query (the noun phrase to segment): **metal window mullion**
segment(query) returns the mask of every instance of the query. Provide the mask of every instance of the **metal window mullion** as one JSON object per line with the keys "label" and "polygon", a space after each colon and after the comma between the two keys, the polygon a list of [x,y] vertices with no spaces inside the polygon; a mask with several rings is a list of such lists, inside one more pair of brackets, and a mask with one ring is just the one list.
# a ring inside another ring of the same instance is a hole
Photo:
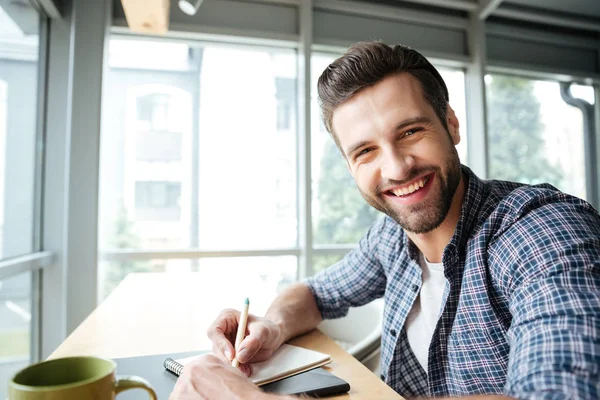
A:
{"label": "metal window mullion", "polygon": [[32,293],[31,296],[31,322],[30,351],[30,361],[32,364],[41,360],[41,338],[42,334],[41,331],[42,327],[41,322],[41,312],[42,308],[41,297],[41,282],[42,276],[40,268],[32,271],[31,282]]}
{"label": "metal window mullion", "polygon": [[485,0],[481,1],[477,11],[479,19],[484,20],[488,17],[499,7],[503,0]]}
{"label": "metal window mullion", "polygon": [[[594,87],[595,101],[594,106],[595,122],[595,126],[596,160],[600,160],[600,84],[595,84]],[[593,205],[596,209],[600,209],[600,182],[596,181],[591,184],[593,185],[592,190],[595,190],[596,198],[598,203]],[[600,176],[600,172],[598,164],[591,166],[595,169],[597,177]],[[598,57],[600,62],[600,48]]]}
{"label": "metal window mullion", "polygon": [[595,117],[594,106],[586,101],[572,96],[570,89],[572,83],[560,82],[560,92],[562,100],[567,104],[577,108],[582,112],[583,124],[584,156],[584,164],[586,188],[586,196],[588,201],[596,207],[598,207],[597,188],[597,176],[596,140]]}
{"label": "metal window mullion", "polygon": [[[39,36],[38,73],[36,136],[34,183],[34,226],[33,249],[40,252],[43,248],[42,224],[43,218],[42,210],[43,198],[44,167],[46,116],[47,77],[48,61],[49,23],[45,16],[40,16]],[[41,360],[41,314],[42,306],[41,302],[42,292],[41,273],[39,269],[32,272],[31,283],[32,293],[31,316],[30,361],[35,362]]]}
{"label": "metal window mullion", "polygon": [[362,17],[366,17],[404,22],[418,23],[431,26],[462,30],[467,28],[467,22],[465,18],[442,14],[435,12],[419,11],[400,6],[391,6],[362,1],[334,0],[314,0],[315,8],[322,10],[344,14],[357,15]]}
{"label": "metal window mullion", "polygon": [[458,10],[467,11],[474,11],[477,7],[476,2],[465,0],[454,0],[450,1],[446,0],[404,0],[410,3],[414,3],[427,6],[441,7]]}
{"label": "metal window mullion", "polygon": [[[164,259],[226,258],[237,257],[267,257],[290,256],[301,256],[305,253],[303,248],[288,248],[286,249],[269,249],[247,250],[214,251],[210,251],[195,249],[173,250],[127,250],[117,249],[109,251],[101,251],[98,258],[102,261],[122,261],[141,260]],[[352,250],[357,246],[354,244],[341,244],[339,245],[321,245],[313,246],[311,250],[313,255],[344,254]]]}
{"label": "metal window mullion", "polygon": [[486,65],[486,72],[490,74],[496,74],[509,75],[521,78],[536,80],[544,80],[562,82],[569,82],[573,81],[580,82],[584,82],[592,84],[600,84],[600,75],[592,75],[592,76],[585,74],[580,71],[571,71],[563,70],[559,72],[554,71],[550,68],[546,69],[541,68],[538,66],[529,66],[525,64],[506,62],[500,62],[496,61]]}
{"label": "metal window mullion", "polygon": [[30,0],[31,4],[45,14],[48,18],[57,19],[61,19],[63,16],[56,0]]}
{"label": "metal window mullion", "polygon": [[499,17],[554,26],[593,31],[597,32],[600,31],[600,24],[593,18],[571,16],[567,14],[558,15],[542,10],[537,10],[533,11],[525,7],[509,4],[507,4],[494,10],[494,16]]}
{"label": "metal window mullion", "polygon": [[247,250],[215,251],[210,251],[195,249],[171,250],[125,250],[99,251],[99,261],[120,261],[143,260],[166,259],[188,259],[211,258],[248,257],[299,256],[304,252],[299,248],[288,248],[286,249],[269,249]]}
{"label": "metal window mullion", "polygon": [[466,76],[466,93],[468,129],[469,133],[467,144],[468,150],[467,154],[469,167],[482,179],[486,179],[488,175],[488,160],[486,114],[487,112],[486,107],[485,84],[484,79],[486,62],[485,43],[485,22],[479,19],[478,13],[472,13],[469,20],[468,39],[469,54],[471,58],[471,62],[467,69]]}
{"label": "metal window mullion", "polygon": [[313,254],[316,255],[322,256],[327,255],[344,255],[348,253],[356,248],[356,246],[348,245],[343,245],[345,246],[331,247],[327,247],[317,248],[313,249]]}
{"label": "metal window mullion", "polygon": [[50,252],[37,252],[0,261],[0,280],[20,274],[44,268],[51,264],[54,258],[53,254]]}
{"label": "metal window mullion", "polygon": [[190,25],[171,23],[169,31],[162,35],[158,35],[144,34],[131,32],[128,27],[126,19],[119,18],[115,18],[110,29],[112,34],[124,37],[134,38],[137,40],[158,41],[162,40],[181,43],[188,43],[199,42],[238,45],[243,44],[274,47],[294,48],[299,41],[298,35],[259,30],[243,29],[235,29],[227,27],[202,26],[201,31],[195,31],[190,29]]}
{"label": "metal window mullion", "polygon": [[298,179],[298,241],[301,252],[298,262],[297,278],[301,279],[312,274],[312,251],[313,241],[311,200],[312,202],[311,159],[311,92],[310,88],[311,78],[311,61],[313,0],[303,0],[299,6],[300,24],[300,37],[298,55],[298,117],[298,151],[297,155]]}

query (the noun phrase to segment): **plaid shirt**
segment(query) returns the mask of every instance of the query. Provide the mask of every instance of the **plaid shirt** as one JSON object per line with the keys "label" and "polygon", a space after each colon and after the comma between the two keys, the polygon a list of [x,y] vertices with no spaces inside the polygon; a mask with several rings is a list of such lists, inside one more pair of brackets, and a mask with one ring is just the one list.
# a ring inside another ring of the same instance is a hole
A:
{"label": "plaid shirt", "polygon": [[336,264],[306,281],[324,318],[337,318],[346,315],[349,307],[360,306],[383,296],[385,300],[381,353],[382,379],[402,396],[435,395],[503,394],[528,399],[600,398],[600,216],[588,203],[560,192],[548,185],[531,186],[501,181],[482,181],[463,165],[463,176],[468,177],[467,189],[458,224],[442,258],[447,283],[440,316],[429,349],[428,371],[424,371],[409,346],[404,326],[406,318],[419,293],[422,282],[417,249],[397,223],[387,216],[376,223],[361,240],[357,248]]}

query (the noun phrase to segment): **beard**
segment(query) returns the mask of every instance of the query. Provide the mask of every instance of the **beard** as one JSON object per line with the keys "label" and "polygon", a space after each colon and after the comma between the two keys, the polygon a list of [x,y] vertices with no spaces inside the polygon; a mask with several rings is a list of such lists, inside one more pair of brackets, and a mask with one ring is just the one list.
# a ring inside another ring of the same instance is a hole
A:
{"label": "beard", "polygon": [[[442,165],[443,169],[439,166],[426,166],[415,168],[407,179],[400,181],[389,180],[379,185],[371,195],[359,189],[364,199],[373,207],[394,219],[404,230],[416,234],[427,233],[439,227],[446,217],[451,207],[453,198],[461,178],[460,161],[456,149],[452,146],[452,152],[444,161]],[[418,177],[434,172],[435,182],[430,182],[433,186],[427,198],[415,204],[406,206],[399,209],[388,203],[387,196],[380,188],[394,185],[402,185]]]}

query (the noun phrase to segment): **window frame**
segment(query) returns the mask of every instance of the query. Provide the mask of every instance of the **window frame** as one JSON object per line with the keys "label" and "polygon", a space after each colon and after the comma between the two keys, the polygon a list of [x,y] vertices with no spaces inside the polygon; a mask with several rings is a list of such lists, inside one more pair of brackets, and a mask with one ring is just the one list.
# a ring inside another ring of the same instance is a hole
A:
{"label": "window frame", "polygon": [[0,281],[30,272],[31,276],[31,326],[29,363],[38,362],[42,358],[41,343],[42,332],[41,327],[41,320],[42,274],[44,269],[51,266],[55,261],[55,253],[48,251],[43,251],[42,228],[43,183],[44,167],[45,126],[47,65],[49,29],[50,20],[46,9],[38,10],[39,20],[37,71],[37,85],[35,140],[33,196],[33,233],[31,238],[32,244],[32,251],[18,256],[0,259]]}

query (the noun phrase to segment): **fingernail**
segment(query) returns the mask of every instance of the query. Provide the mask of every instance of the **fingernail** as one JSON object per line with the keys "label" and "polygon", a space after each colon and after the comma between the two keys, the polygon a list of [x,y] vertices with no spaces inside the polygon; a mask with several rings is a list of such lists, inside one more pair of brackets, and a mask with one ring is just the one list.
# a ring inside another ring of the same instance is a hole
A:
{"label": "fingernail", "polygon": [[237,358],[239,362],[244,363],[247,361],[248,352],[246,349],[242,349],[237,355]]}
{"label": "fingernail", "polygon": [[228,360],[232,361],[233,357],[232,352],[230,350],[226,350],[225,352],[225,356],[226,356]]}

